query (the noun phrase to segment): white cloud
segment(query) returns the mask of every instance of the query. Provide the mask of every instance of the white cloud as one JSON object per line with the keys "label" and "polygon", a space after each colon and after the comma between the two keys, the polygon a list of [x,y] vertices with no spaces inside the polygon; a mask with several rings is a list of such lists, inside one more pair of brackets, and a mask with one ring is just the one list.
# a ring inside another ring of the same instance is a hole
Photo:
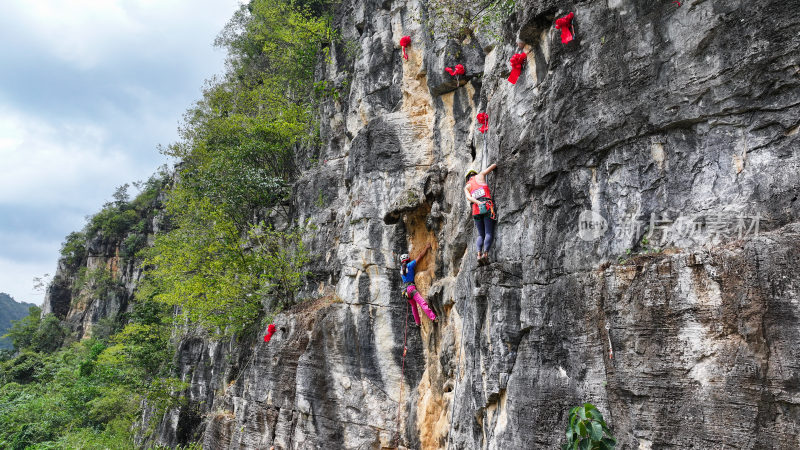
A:
{"label": "white cloud", "polygon": [[109,200],[116,185],[147,178],[166,158],[158,154],[154,146],[174,142],[182,111],[201,96],[202,80],[222,71],[224,54],[210,45],[239,5],[239,0],[3,0],[0,15],[0,53],[3,69],[0,73],[0,292],[6,291],[19,300],[41,302],[42,296],[32,291],[32,277],[55,271],[60,243],[68,233],[82,227],[82,217],[97,212],[105,200]]}
{"label": "white cloud", "polygon": [[[108,186],[129,181],[130,176],[124,171],[132,168],[131,158],[117,149],[108,147],[108,131],[91,123],[50,123],[7,109],[0,109],[0,204],[48,204],[84,206],[97,205],[99,198],[109,197]],[[91,185],[104,187],[106,191],[92,196]]]}
{"label": "white cloud", "polygon": [[35,41],[45,51],[82,69],[89,69],[110,59],[124,58],[131,54],[148,57],[173,51],[185,50],[196,33],[187,32],[194,28],[219,31],[239,3],[235,0],[38,0],[10,0],[3,3],[3,15],[6,19],[0,19],[0,24],[15,28],[16,34]]}
{"label": "white cloud", "polygon": [[4,258],[0,257],[0,292],[6,292],[19,302],[27,302],[42,305],[44,298],[44,292],[34,290],[34,286],[33,277],[40,276],[47,274],[53,275],[57,261],[47,262],[38,262],[22,263]]}

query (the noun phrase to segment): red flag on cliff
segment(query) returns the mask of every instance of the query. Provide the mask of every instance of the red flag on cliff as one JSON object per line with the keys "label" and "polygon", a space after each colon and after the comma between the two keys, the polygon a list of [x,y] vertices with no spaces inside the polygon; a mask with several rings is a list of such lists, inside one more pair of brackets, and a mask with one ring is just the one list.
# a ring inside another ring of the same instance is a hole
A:
{"label": "red flag on cliff", "polygon": [[270,324],[268,327],[267,333],[264,337],[264,342],[268,342],[272,339],[271,338],[274,333],[276,328],[274,324]]}
{"label": "red flag on cliff", "polygon": [[446,71],[452,76],[456,76],[463,75],[465,74],[465,70],[463,66],[464,65],[459,64],[454,67],[455,68],[445,67],[445,71]]}
{"label": "red flag on cliff", "polygon": [[563,17],[557,19],[555,23],[555,28],[561,30],[561,40],[563,44],[566,44],[573,40],[574,30],[572,26],[572,21],[574,17],[574,13],[570,12],[569,14]]}
{"label": "red flag on cliff", "polygon": [[489,130],[488,129],[488,122],[489,118],[487,113],[483,112],[477,115],[477,119],[478,123],[482,125],[480,129],[478,130],[482,133],[484,133]]}
{"label": "red flag on cliff", "polygon": [[403,36],[400,40],[400,45],[402,49],[402,52],[404,59],[408,60],[408,57],[406,51],[406,47],[410,45],[411,44],[411,40],[410,36]]}
{"label": "red flag on cliff", "polygon": [[517,81],[520,74],[522,66],[526,60],[527,55],[523,52],[524,53],[518,53],[513,55],[510,60],[510,63],[512,67],[512,70],[509,76],[508,81],[514,85]]}

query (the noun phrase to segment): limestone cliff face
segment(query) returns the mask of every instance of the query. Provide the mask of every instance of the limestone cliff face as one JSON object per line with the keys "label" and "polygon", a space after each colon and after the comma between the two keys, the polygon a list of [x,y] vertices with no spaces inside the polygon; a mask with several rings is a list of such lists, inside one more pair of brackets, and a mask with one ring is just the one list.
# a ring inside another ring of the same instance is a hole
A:
{"label": "limestone cliff face", "polygon": [[[319,77],[333,81],[344,95],[321,108],[324,147],[294,189],[294,216],[319,226],[307,242],[316,258],[307,297],[316,298],[276,317],[278,331],[270,343],[214,343],[192,335],[180,342],[179,373],[190,384],[188,406],[169,412],[161,422],[155,440],[170,445],[201,439],[206,448],[555,448],[561,443],[569,407],[590,400],[606,414],[622,448],[795,448],[800,446],[800,267],[800,135],[800,1],[689,0],[681,4],[654,0],[520,1],[498,45],[479,35],[459,43],[431,35],[420,25],[425,5],[416,1],[344,0],[335,22],[345,40],[331,48],[331,61],[319,66]],[[490,266],[475,265],[474,228],[463,192],[465,170],[495,162],[499,169],[489,178],[500,214]],[[419,266],[418,285],[441,319],[414,329],[400,290],[397,255],[420,252],[429,242],[434,248]],[[574,10],[576,41],[563,46],[552,21]],[[505,81],[518,39],[529,57],[516,86]],[[474,116],[484,110],[490,117],[490,132],[481,136]],[[464,63],[467,75],[456,83],[443,68]],[[402,59],[398,42],[404,34],[413,37],[408,62]]]}
{"label": "limestone cliff face", "polygon": [[140,262],[129,256],[121,254],[122,238],[109,238],[99,234],[88,237],[85,243],[85,253],[70,265],[64,257],[59,261],[52,282],[48,286],[41,314],[53,313],[63,321],[72,332],[72,337],[76,339],[91,337],[93,326],[103,319],[111,319],[122,313],[127,312],[142,274]]}
{"label": "limestone cliff face", "polygon": [[[63,249],[52,281],[48,286],[42,309],[42,314],[54,314],[71,330],[70,339],[84,339],[92,336],[93,327],[104,318],[108,320],[106,333],[113,320],[122,319],[119,315],[130,311],[131,303],[143,273],[141,258],[137,257],[138,250],[152,243],[153,237],[165,224],[163,214],[163,188],[166,178],[159,187],[151,186],[153,197],[148,200],[137,200],[131,210],[134,214],[131,223],[124,226],[118,224],[112,235],[91,221],[81,232],[70,235],[64,244],[73,251]],[[151,179],[148,184],[157,182]]]}

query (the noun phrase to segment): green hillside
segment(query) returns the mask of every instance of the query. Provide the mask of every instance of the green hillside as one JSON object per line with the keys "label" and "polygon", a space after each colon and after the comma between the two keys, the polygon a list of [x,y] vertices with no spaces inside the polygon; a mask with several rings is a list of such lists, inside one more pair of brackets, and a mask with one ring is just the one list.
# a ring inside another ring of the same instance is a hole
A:
{"label": "green hillside", "polygon": [[[35,305],[27,303],[21,303],[17,302],[8,294],[0,292],[0,336],[4,335],[11,326],[11,321],[20,319],[28,315],[30,307]],[[5,338],[0,338],[0,349],[10,349],[12,346],[11,342]]]}

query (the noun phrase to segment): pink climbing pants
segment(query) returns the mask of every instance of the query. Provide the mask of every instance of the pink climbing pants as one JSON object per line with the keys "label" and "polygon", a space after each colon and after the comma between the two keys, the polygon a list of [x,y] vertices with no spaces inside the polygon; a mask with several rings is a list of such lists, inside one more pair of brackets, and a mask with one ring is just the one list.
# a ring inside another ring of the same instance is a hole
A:
{"label": "pink climbing pants", "polygon": [[[416,324],[420,326],[420,319],[415,303],[416,302],[426,315],[433,321],[436,319],[436,315],[430,308],[423,297],[419,293],[414,285],[411,285],[406,288],[406,296],[411,306],[412,313]],[[411,297],[413,292],[413,298]]]}

